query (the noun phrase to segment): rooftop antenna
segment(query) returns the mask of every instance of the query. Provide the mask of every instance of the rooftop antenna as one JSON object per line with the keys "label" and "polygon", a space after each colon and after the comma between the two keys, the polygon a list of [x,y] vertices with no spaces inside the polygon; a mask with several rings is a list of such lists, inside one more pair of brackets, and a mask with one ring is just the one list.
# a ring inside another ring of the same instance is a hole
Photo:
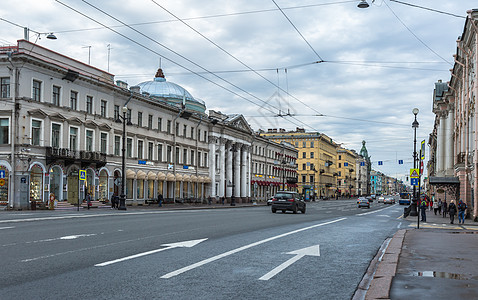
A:
{"label": "rooftop antenna", "polygon": [[89,45],[91,46],[85,46],[81,48],[88,48],[88,63],[90,66],[91,51],[91,47],[93,46]]}
{"label": "rooftop antenna", "polygon": [[108,73],[110,71],[109,66],[110,68],[110,57],[111,45],[109,44],[107,44],[108,53],[107,58],[107,69]]}

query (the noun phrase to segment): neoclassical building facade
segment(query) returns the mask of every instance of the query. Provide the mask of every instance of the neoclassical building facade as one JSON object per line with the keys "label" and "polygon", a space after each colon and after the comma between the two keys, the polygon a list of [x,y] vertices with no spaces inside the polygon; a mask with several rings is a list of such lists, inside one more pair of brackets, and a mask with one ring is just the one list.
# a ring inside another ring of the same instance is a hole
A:
{"label": "neoclassical building facade", "polygon": [[[181,86],[168,81],[160,68],[152,80],[130,87],[124,82],[114,80],[114,75],[27,41],[21,39],[17,45],[0,48],[0,167],[0,206],[9,209],[23,209],[31,207],[33,203],[44,204],[53,197],[57,201],[78,204],[89,194],[96,200],[105,202],[121,192],[123,172],[122,155],[124,148],[125,156],[125,192],[127,205],[142,205],[162,194],[166,202],[205,201],[209,196],[230,198],[233,194],[239,201],[251,201],[253,197],[253,171],[254,161],[260,160],[253,150],[256,145],[274,147],[273,143],[258,138],[241,115],[221,116],[214,112],[208,115],[204,101],[195,98]],[[288,155],[297,157],[297,151],[289,151]]]}

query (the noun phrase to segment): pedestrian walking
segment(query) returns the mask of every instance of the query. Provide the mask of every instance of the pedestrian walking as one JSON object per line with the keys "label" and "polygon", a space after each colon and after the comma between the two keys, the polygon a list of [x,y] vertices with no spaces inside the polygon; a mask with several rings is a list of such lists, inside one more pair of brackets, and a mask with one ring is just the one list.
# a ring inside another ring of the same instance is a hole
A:
{"label": "pedestrian walking", "polygon": [[433,210],[435,215],[437,215],[438,209],[438,203],[435,199],[433,202]]}
{"label": "pedestrian walking", "polygon": [[87,209],[89,210],[91,205],[91,197],[88,192],[87,192],[85,197],[87,205]]}
{"label": "pedestrian walking", "polygon": [[438,211],[439,215],[443,214],[441,213],[442,209],[442,206],[443,204],[440,198],[439,197],[438,204]]}
{"label": "pedestrian walking", "polygon": [[446,200],[444,200],[444,202],[442,204],[442,210],[443,218],[445,218],[447,214],[448,210],[448,205]]}
{"label": "pedestrian walking", "polygon": [[425,199],[423,199],[420,206],[421,216],[421,222],[426,222],[426,215],[427,203]]}
{"label": "pedestrian walking", "polygon": [[467,206],[460,198],[458,205],[458,212],[459,224],[464,224],[465,218],[465,214],[467,207]]}
{"label": "pedestrian walking", "polygon": [[112,194],[110,202],[111,202],[111,209],[114,209],[116,205],[115,200],[115,196],[116,195]]}
{"label": "pedestrian walking", "polygon": [[208,205],[211,205],[212,203],[212,198],[210,195],[208,198]]}
{"label": "pedestrian walking", "polygon": [[163,196],[160,192],[158,195],[158,206],[161,207],[162,207],[163,197]]}
{"label": "pedestrian walking", "polygon": [[450,219],[450,224],[454,224],[454,218],[456,214],[457,210],[456,206],[453,199],[451,201],[448,207],[448,211]]}

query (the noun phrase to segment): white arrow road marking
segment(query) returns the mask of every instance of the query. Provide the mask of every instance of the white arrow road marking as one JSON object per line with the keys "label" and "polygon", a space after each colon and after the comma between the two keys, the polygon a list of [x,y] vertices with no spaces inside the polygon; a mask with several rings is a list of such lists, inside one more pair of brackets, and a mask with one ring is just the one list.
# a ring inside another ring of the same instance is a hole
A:
{"label": "white arrow road marking", "polygon": [[319,245],[309,247],[290,252],[289,252],[285,254],[289,254],[296,255],[280,265],[269,272],[263,276],[258,279],[260,280],[268,280],[285,269],[286,268],[294,263],[303,257],[307,255],[312,256],[320,256],[320,252]]}
{"label": "white arrow road marking", "polygon": [[161,246],[165,246],[167,248],[163,248],[149,251],[137,254],[122,258],[97,264],[94,266],[100,267],[128,260],[147,255],[175,248],[182,247],[192,247],[208,239],[206,238],[204,239],[193,240],[187,241],[174,243],[166,244],[161,245]]}
{"label": "white arrow road marking", "polygon": [[166,274],[159,278],[167,279],[178,275],[201,266],[228,256],[250,248],[270,241],[290,235],[310,229],[326,225],[345,220],[347,218],[340,218],[340,219],[318,224],[288,232],[262,240],[240,247],[226,252],[210,258],[201,261],[196,263]]}

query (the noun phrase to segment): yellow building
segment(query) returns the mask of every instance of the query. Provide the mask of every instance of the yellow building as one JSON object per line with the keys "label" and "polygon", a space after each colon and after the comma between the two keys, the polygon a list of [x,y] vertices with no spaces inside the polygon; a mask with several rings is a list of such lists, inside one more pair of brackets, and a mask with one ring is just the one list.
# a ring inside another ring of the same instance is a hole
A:
{"label": "yellow building", "polygon": [[337,177],[336,162],[338,145],[332,139],[326,135],[318,132],[306,132],[300,127],[295,131],[286,131],[283,129],[269,129],[267,133],[260,133],[260,135],[278,143],[285,141],[295,146],[299,151],[297,162],[298,180],[298,191],[313,199],[317,197],[324,198],[331,198],[335,197],[337,190]]}
{"label": "yellow building", "polygon": [[337,180],[337,184],[339,196],[344,196],[357,195],[356,186],[356,182],[357,178],[356,173],[358,156],[356,152],[352,150],[345,149],[341,147],[337,149],[337,171],[338,175]]}

